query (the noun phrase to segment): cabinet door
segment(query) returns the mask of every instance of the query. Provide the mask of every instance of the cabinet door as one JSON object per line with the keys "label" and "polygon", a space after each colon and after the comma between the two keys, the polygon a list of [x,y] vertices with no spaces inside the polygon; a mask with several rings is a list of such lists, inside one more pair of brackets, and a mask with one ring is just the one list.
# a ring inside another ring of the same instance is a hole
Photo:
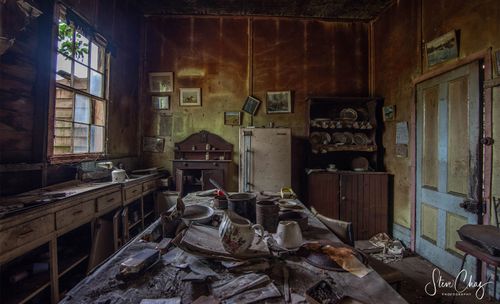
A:
{"label": "cabinet door", "polygon": [[314,207],[320,214],[336,219],[340,218],[339,217],[339,175],[335,173],[325,172],[316,172],[318,173],[313,173],[308,176],[308,201],[309,205]]}
{"label": "cabinet door", "polygon": [[220,169],[215,169],[213,170],[203,170],[202,173],[202,190],[206,190],[215,188],[216,187],[212,185],[209,180],[211,178],[217,182],[217,183],[223,187],[225,187],[224,180],[224,171]]}
{"label": "cabinet door", "polygon": [[355,238],[357,240],[363,240],[368,239],[380,232],[388,232],[388,174],[342,174],[340,178],[340,191],[339,218],[342,220],[352,222]]}

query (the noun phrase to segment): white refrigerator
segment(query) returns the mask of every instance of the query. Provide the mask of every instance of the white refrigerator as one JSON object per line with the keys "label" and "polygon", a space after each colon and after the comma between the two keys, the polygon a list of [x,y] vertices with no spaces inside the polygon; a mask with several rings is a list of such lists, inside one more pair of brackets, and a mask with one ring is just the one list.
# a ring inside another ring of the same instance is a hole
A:
{"label": "white refrigerator", "polygon": [[291,128],[240,128],[239,137],[239,150],[240,154],[239,169],[239,192],[256,191],[265,191],[278,192],[283,187],[291,187]]}

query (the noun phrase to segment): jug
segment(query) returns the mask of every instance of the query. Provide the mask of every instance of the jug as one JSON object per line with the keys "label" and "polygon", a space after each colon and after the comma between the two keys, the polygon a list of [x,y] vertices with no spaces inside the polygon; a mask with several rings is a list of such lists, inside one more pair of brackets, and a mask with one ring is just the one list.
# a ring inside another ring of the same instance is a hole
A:
{"label": "jug", "polygon": [[253,225],[248,219],[242,217],[231,211],[227,211],[224,215],[219,228],[219,235],[224,249],[230,253],[236,254],[241,253],[248,249],[251,246],[257,230],[260,234],[257,243],[258,244],[262,241],[264,234],[264,230],[262,226],[258,224]]}

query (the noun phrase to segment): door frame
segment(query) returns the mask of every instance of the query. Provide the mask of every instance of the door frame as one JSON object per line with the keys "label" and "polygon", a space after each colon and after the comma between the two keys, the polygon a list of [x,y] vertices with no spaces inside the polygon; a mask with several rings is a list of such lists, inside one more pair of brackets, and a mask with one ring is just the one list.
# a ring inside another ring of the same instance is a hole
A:
{"label": "door frame", "polygon": [[[486,80],[492,79],[491,47],[484,50],[474,53],[466,57],[459,59],[454,62],[427,72],[417,77],[412,80],[413,103],[412,103],[410,127],[413,134],[410,144],[411,172],[412,183],[411,192],[411,221],[410,225],[411,231],[411,242],[410,247],[412,251],[415,251],[416,231],[416,160],[416,144],[417,120],[416,116],[417,106],[417,85],[427,80],[443,74],[470,63],[477,61],[483,64],[483,72],[481,76]],[[484,225],[489,223],[491,190],[492,156],[492,147],[484,145],[482,153],[483,161],[483,188],[482,197],[484,202],[486,202],[486,209],[482,219]],[[483,97],[483,137],[492,137],[492,87],[483,86],[482,91],[480,87],[480,93]]]}
{"label": "door frame", "polygon": [[[416,135],[417,129],[417,85],[427,80],[443,74],[478,60],[481,66],[483,73],[479,73],[484,85],[480,90],[479,94],[482,94],[483,122],[483,128],[482,132],[483,138],[492,137],[492,89],[495,85],[494,84],[488,85],[493,76],[492,69],[492,50],[491,47],[471,54],[446,65],[426,72],[416,77],[412,81],[412,97],[413,101],[411,111],[411,115],[410,128],[414,135],[411,139],[409,148],[411,165],[411,194],[410,249],[416,251],[416,212],[417,204],[416,200],[417,182],[416,170],[417,148],[416,143],[417,139]],[[493,149],[491,145],[483,145],[482,150],[482,163],[483,177],[482,181],[483,189],[481,197],[486,206],[484,211],[483,217],[478,217],[478,222],[485,224],[489,224],[491,211],[492,163],[492,153]],[[481,271],[481,279],[486,282],[487,265],[482,262],[482,267],[478,267]]]}

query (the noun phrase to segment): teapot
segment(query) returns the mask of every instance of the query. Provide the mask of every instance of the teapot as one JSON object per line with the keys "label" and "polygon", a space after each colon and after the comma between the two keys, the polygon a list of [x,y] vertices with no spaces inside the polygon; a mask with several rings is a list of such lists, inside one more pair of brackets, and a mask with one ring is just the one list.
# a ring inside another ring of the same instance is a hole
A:
{"label": "teapot", "polygon": [[240,216],[232,211],[227,211],[224,215],[219,228],[219,235],[221,238],[222,245],[227,252],[235,254],[242,253],[251,246],[256,233],[255,230],[259,232],[258,236],[259,238],[256,244],[259,244],[262,240],[264,236],[264,230],[262,226],[258,224],[253,225],[249,220]]}

